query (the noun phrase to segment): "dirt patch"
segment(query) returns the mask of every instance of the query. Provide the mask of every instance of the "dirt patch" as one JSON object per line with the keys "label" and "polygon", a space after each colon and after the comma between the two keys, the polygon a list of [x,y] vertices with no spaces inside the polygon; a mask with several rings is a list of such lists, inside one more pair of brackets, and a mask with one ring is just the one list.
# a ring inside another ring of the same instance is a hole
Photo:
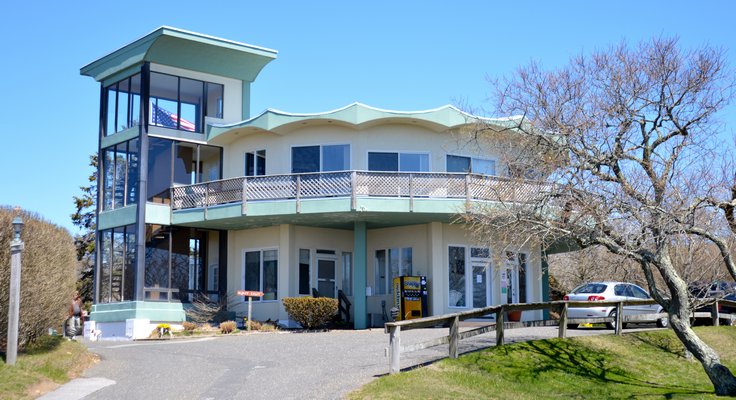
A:
{"label": "dirt patch", "polygon": [[[67,376],[69,381],[82,375],[83,372],[90,367],[100,362],[100,359],[98,355],[90,352],[85,352],[79,357],[78,362],[74,363],[74,366],[68,371]],[[27,391],[28,396],[32,398],[36,398],[53,391],[60,387],[63,383],[58,383],[44,377],[42,377],[38,382],[30,386]]]}

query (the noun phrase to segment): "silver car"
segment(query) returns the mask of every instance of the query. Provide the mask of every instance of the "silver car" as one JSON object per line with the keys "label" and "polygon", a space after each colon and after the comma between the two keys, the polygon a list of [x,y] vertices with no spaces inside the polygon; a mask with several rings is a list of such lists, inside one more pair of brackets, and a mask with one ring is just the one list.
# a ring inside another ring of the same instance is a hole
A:
{"label": "silver car", "polygon": [[[591,282],[579,286],[563,298],[567,301],[601,301],[644,300],[651,299],[648,293],[643,289],[635,284],[623,282]],[[616,317],[616,306],[605,306],[602,307],[569,308],[567,316],[572,318]],[[635,305],[623,307],[624,315],[657,314],[664,312],[662,308],[658,303],[651,305]],[[656,322],[658,327],[667,327],[669,322],[667,317],[657,318],[653,316],[652,321]],[[611,329],[615,328],[614,323],[608,322],[607,326]],[[576,328],[578,324],[568,324],[567,328]],[[624,329],[627,324],[623,324]]]}

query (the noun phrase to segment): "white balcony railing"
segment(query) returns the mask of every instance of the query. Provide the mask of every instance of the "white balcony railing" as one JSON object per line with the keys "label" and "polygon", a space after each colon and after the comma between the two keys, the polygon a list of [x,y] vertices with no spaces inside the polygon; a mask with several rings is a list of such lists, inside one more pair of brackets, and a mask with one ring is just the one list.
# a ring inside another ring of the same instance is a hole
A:
{"label": "white balcony railing", "polygon": [[412,201],[416,198],[482,200],[526,203],[535,201],[549,187],[547,183],[473,174],[451,173],[340,171],[334,172],[239,177],[171,188],[172,208],[176,210],[194,208],[205,208],[216,205],[242,202],[244,212],[248,202],[270,200],[298,200],[320,198],[350,197],[354,210],[356,198],[363,197],[380,197],[407,198]]}

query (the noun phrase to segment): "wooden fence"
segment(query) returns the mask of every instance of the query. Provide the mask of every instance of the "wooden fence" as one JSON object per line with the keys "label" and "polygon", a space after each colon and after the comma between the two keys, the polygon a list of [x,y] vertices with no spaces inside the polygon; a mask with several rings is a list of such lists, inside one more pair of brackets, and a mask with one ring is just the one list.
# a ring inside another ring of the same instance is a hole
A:
{"label": "wooden fence", "polygon": [[[449,344],[449,358],[458,358],[458,340],[496,331],[496,346],[504,345],[504,330],[527,327],[558,326],[558,338],[566,338],[568,324],[576,324],[610,322],[615,325],[615,334],[621,335],[623,324],[634,322],[653,322],[662,317],[667,317],[666,313],[655,314],[623,315],[623,306],[646,305],[656,304],[655,300],[634,300],[630,301],[556,301],[536,303],[507,304],[482,308],[456,313],[395,322],[385,323],[385,332],[389,334],[389,370],[391,374],[400,372],[400,353],[415,351],[439,345]],[[449,335],[418,343],[402,346],[400,335],[401,331],[440,326],[449,328]],[[533,310],[553,310],[558,312],[560,316],[559,320],[545,320],[497,323],[499,321],[506,321],[508,313],[514,311],[531,311]],[[614,305],[617,309],[616,317],[580,318],[567,318],[568,307],[608,307]],[[710,318],[716,327],[723,319],[732,324],[736,321],[736,314],[728,314],[718,313],[718,303],[736,307],[736,302],[732,301],[715,299],[711,311],[693,313],[693,318]],[[459,327],[460,321],[484,316],[495,314],[495,324],[460,332]]]}

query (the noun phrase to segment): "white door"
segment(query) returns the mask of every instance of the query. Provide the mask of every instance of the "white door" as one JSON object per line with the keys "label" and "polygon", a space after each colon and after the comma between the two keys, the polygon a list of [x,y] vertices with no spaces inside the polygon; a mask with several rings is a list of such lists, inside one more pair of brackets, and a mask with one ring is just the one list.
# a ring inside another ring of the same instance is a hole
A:
{"label": "white door", "polygon": [[321,296],[336,298],[336,288],[335,284],[336,270],[336,260],[333,258],[317,258],[317,289]]}

